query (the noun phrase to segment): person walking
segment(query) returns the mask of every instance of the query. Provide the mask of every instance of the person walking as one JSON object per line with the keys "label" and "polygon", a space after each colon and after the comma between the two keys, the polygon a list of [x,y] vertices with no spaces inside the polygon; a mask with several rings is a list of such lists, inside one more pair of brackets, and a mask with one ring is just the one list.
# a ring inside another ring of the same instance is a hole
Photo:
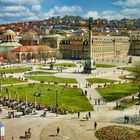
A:
{"label": "person walking", "polygon": [[60,135],[60,129],[58,125],[56,132],[57,130],[57,135],[56,133],[57,136]]}
{"label": "person walking", "polygon": [[80,117],[80,112],[78,110],[78,120]]}
{"label": "person walking", "polygon": [[31,128],[28,129],[28,135],[30,139],[31,137]]}
{"label": "person walking", "polygon": [[88,115],[90,119],[91,117],[91,112],[88,112]]}
{"label": "person walking", "polygon": [[97,122],[95,122],[94,125],[94,130],[96,130],[97,126]]}

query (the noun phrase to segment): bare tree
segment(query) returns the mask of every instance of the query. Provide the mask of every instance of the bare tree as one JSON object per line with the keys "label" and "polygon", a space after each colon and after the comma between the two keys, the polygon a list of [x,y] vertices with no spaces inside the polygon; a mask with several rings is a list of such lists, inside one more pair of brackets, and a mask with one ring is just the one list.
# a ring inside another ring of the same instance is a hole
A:
{"label": "bare tree", "polygon": [[7,55],[7,63],[11,63],[9,64],[14,63],[16,62],[16,57],[14,53],[10,52],[8,52]]}
{"label": "bare tree", "polygon": [[62,55],[58,49],[57,48],[54,52],[54,58],[57,59],[62,59]]}
{"label": "bare tree", "polygon": [[139,93],[138,97],[140,98],[140,61],[137,61],[135,65],[135,68],[133,73],[134,77],[133,82],[137,85],[139,89]]}
{"label": "bare tree", "polygon": [[46,65],[47,60],[50,56],[50,52],[49,52],[43,48],[41,47],[39,47],[37,51],[37,59],[38,57],[39,61],[44,60],[44,61]]}
{"label": "bare tree", "polygon": [[49,54],[48,52],[44,51],[42,53],[42,57],[41,55],[42,59],[45,61],[45,65],[46,64]]}

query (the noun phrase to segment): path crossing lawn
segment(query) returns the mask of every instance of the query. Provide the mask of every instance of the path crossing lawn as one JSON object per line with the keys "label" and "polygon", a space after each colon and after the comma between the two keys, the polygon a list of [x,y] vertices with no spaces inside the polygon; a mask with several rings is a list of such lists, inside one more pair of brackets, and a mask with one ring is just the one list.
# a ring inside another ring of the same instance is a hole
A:
{"label": "path crossing lawn", "polygon": [[138,92],[138,88],[135,84],[131,83],[127,83],[123,84],[111,85],[109,87],[103,88],[98,88],[96,89],[100,94],[103,98],[109,101],[112,101],[117,100],[121,98],[126,96],[131,95]]}
{"label": "path crossing lawn", "polygon": [[119,82],[116,80],[104,79],[100,78],[87,78],[87,81],[92,84],[95,83],[106,83]]}
{"label": "path crossing lawn", "polygon": [[21,67],[18,68],[10,68],[0,69],[0,73],[13,73],[11,72],[15,73],[19,73],[24,72],[32,69],[28,67],[21,68]]}
{"label": "path crossing lawn", "polygon": [[[3,87],[2,92],[2,96],[3,96],[7,95],[6,90],[6,88],[8,88],[10,92],[10,96],[13,98],[16,98],[15,91],[18,93],[20,99],[26,100],[25,99],[26,95],[28,97],[26,98],[30,101],[34,102],[35,100],[35,98],[34,93],[38,92],[42,93],[42,96],[36,98],[37,103],[40,103],[44,105],[51,105],[55,106],[56,104],[56,88],[54,85],[38,84],[33,84],[35,85],[28,84],[30,85],[24,84],[26,85],[19,85],[7,87]],[[75,112],[80,111],[87,111],[92,110],[92,107],[88,100],[85,96],[85,95],[80,94],[82,93],[82,90],[78,88],[65,88],[62,86],[58,86],[58,101],[59,107],[63,107],[64,108]]]}
{"label": "path crossing lawn", "polygon": [[56,72],[52,72],[44,71],[33,71],[25,74],[34,75],[49,74],[56,74]]}
{"label": "path crossing lawn", "polygon": [[25,76],[26,78],[37,81],[51,82],[65,83],[77,83],[77,80],[72,78],[62,78],[51,76]]}
{"label": "path crossing lawn", "polygon": [[7,84],[12,84],[17,83],[26,82],[17,78],[13,78],[11,77],[9,78],[3,78],[1,79],[2,85]]}

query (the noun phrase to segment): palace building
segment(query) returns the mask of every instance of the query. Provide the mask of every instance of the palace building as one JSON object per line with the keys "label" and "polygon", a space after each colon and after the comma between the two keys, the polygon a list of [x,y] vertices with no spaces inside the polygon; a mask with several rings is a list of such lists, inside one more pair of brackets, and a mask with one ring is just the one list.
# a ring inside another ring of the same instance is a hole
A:
{"label": "palace building", "polygon": [[131,32],[130,37],[131,42],[130,46],[129,55],[136,56],[140,56],[140,31],[138,30],[139,31],[135,31]]}
{"label": "palace building", "polygon": [[[96,59],[100,58],[102,59],[106,58],[119,57],[127,56],[128,54],[129,49],[130,45],[130,41],[129,37],[121,36],[93,36],[92,42],[92,46],[93,58]],[[84,37],[72,37],[70,38],[61,40],[59,50],[62,55],[63,58],[66,59],[87,59],[89,56],[89,43],[88,38]]]}

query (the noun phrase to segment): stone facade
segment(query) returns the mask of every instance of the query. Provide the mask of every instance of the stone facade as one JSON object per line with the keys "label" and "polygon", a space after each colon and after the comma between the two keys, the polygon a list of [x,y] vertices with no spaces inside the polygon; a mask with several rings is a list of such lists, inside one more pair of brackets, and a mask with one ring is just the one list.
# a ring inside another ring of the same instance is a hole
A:
{"label": "stone facade", "polygon": [[129,51],[129,55],[136,56],[140,56],[140,31],[133,31],[130,35],[131,41],[130,50]]}
{"label": "stone facade", "polygon": [[[121,36],[93,36],[92,43],[93,58],[96,59],[100,58],[102,59],[106,58],[119,57],[127,56],[129,51],[130,43],[129,37]],[[59,50],[62,55],[64,59],[87,59],[89,56],[89,42],[87,38],[85,37],[72,37],[74,38],[64,39],[66,40],[61,40],[60,44],[60,48]]]}

